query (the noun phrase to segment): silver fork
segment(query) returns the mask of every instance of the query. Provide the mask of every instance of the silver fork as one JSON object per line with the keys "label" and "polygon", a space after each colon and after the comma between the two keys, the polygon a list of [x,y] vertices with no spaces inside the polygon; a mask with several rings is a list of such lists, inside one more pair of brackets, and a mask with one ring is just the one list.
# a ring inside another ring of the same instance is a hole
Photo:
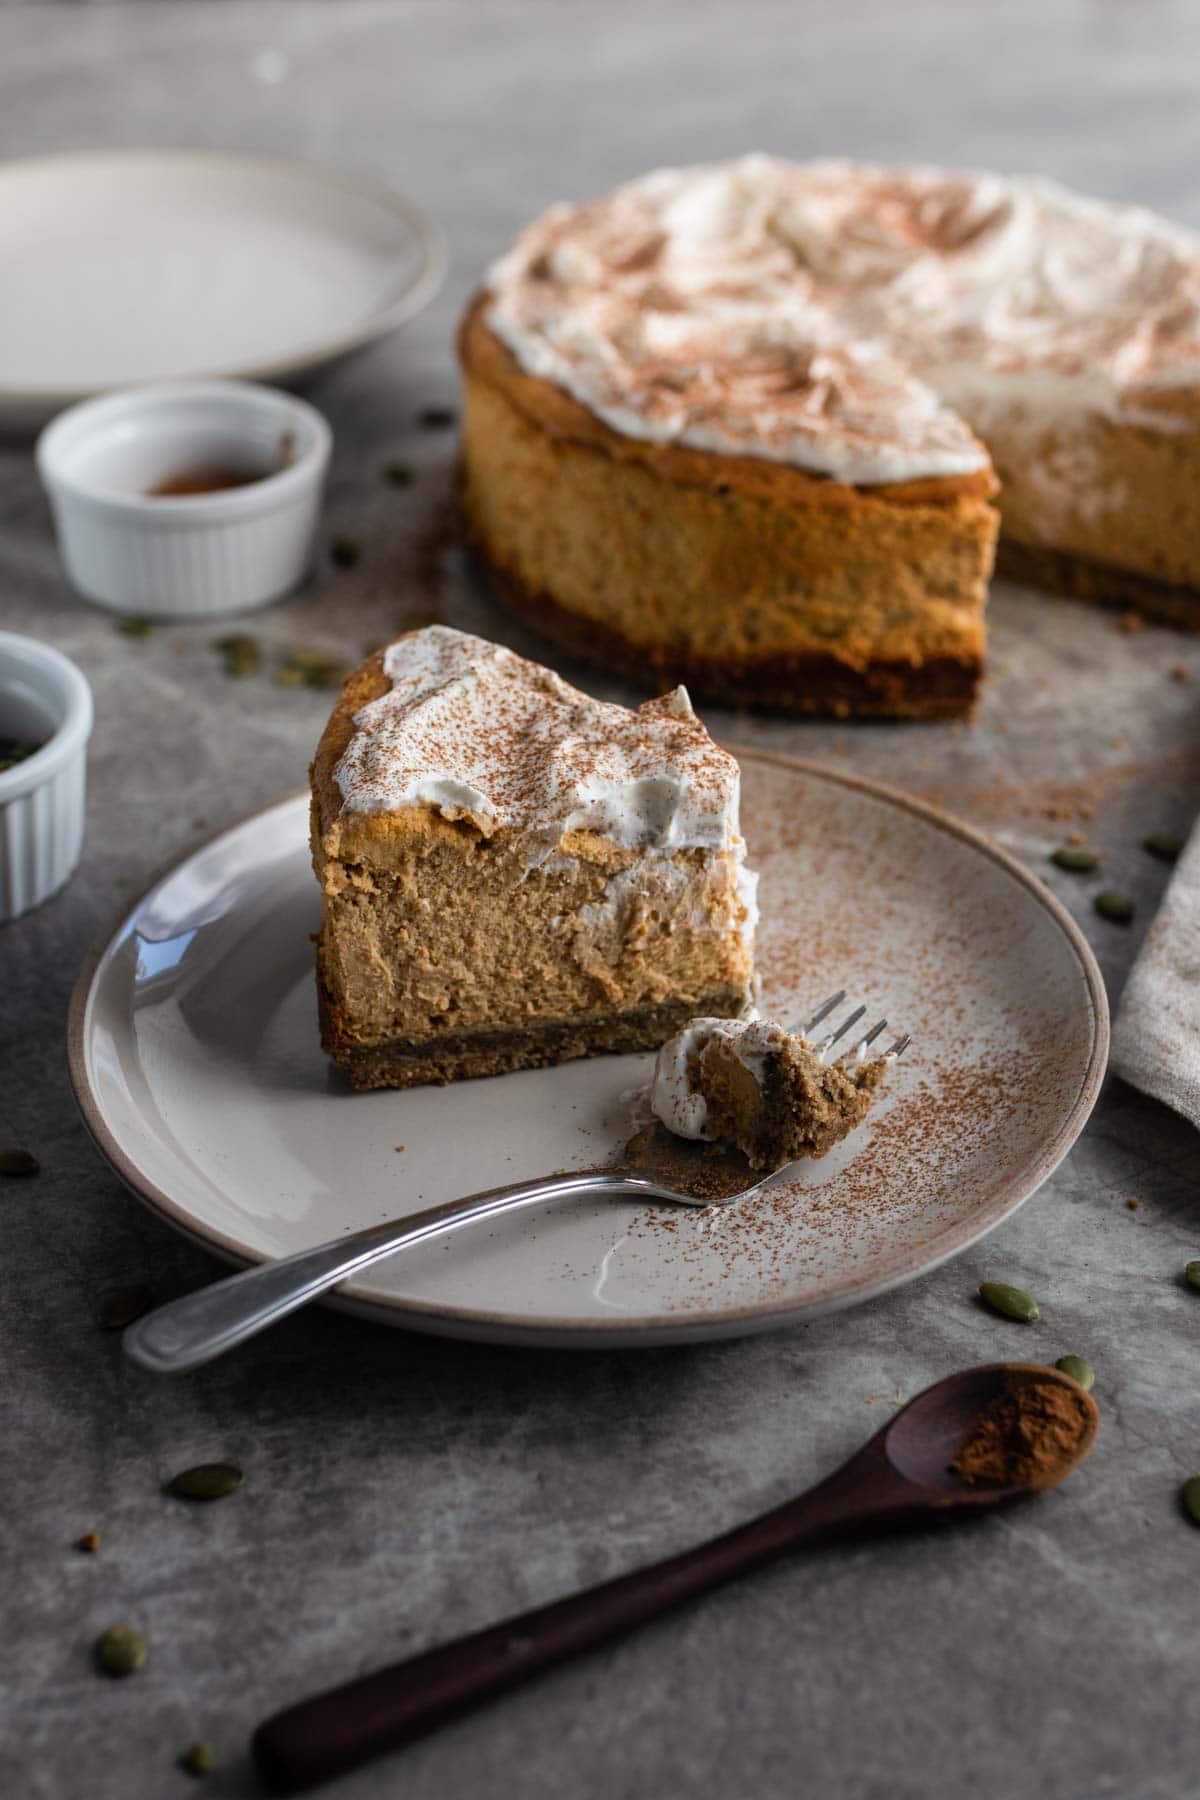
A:
{"label": "silver fork", "polygon": [[[429,1238],[530,1205],[580,1196],[623,1198],[698,1208],[736,1203],[758,1192],[780,1172],[754,1172],[742,1154],[729,1146],[683,1141],[660,1126],[635,1138],[627,1148],[628,1162],[517,1183],[439,1205],[234,1274],[157,1308],[131,1324],[123,1333],[123,1350],[134,1363],[155,1373],[179,1373],[208,1363],[377,1261]],[[813,1046],[823,1062],[866,1014],[861,1005]],[[861,1061],[888,1024],[882,1019],[833,1059]],[[806,1038],[845,1001],[845,989],[828,998],[800,1030]],[[883,1053],[890,1060],[902,1054],[911,1040],[903,1035]]]}

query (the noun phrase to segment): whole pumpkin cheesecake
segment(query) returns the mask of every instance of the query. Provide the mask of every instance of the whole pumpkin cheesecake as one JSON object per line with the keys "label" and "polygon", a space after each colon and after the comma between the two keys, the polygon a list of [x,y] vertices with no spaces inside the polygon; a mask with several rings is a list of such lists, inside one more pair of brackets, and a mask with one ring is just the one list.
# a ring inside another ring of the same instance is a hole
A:
{"label": "whole pumpkin cheesecake", "polygon": [[1001,510],[1008,565],[1062,591],[1116,600],[1183,624],[1200,625],[1200,512],[1191,501],[1200,472],[1200,240],[1143,211],[1084,199],[1045,181],[833,162],[798,164],[753,155],[727,165],[657,171],[586,205],[551,208],[494,267],[463,320],[463,497],[472,534],[519,608],[557,642],[647,680],[684,679],[703,696],[788,710],[935,717],[967,709],[984,665],[983,611]]}
{"label": "whole pumpkin cheesecake", "polygon": [[755,889],[738,823],[740,775],[735,759],[712,742],[681,689],[633,710],[594,701],[550,671],[478,638],[434,625],[404,637],[373,656],[349,677],[321,739],[312,768],[312,855],[323,896],[316,978],[324,1048],[355,1088],[396,1087],[493,1074],[603,1052],[653,1049],[697,1015],[738,1016],[752,1000]]}

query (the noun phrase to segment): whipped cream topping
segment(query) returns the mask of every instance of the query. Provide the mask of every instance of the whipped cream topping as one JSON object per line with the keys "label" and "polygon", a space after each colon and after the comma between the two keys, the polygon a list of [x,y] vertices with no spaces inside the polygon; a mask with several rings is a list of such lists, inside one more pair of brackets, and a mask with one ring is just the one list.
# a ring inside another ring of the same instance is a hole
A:
{"label": "whipped cream topping", "polygon": [[1200,376],[1200,238],[1141,209],[1086,199],[1048,181],[832,162],[799,165],[755,154],[725,165],[659,170],[586,205],[554,207],[529,227],[489,274],[489,324],[528,372],[555,382],[617,430],[646,440],[774,459],[858,485],[966,473],[986,466],[986,454],[957,411],[979,427],[1006,397],[1029,409],[1096,409],[1168,430],[1179,426],[1164,404],[1172,387]]}
{"label": "whipped cream topping", "polygon": [[704,1095],[691,1085],[691,1071],[694,1063],[712,1041],[719,1038],[726,1041],[737,1059],[762,1086],[766,1056],[778,1047],[785,1031],[772,1021],[702,1018],[694,1020],[659,1049],[648,1097],[651,1112],[672,1132],[687,1139],[708,1140],[707,1105]]}
{"label": "whipped cream topping", "polygon": [[733,852],[747,902],[753,904],[753,879],[744,870],[744,846],[738,827],[740,776],[736,760],[715,745],[694,713],[684,688],[632,710],[592,699],[550,671],[484,639],[434,625],[390,644],[382,661],[391,689],[356,713],[354,734],[334,772],[346,811],[379,812],[410,806],[427,806],[449,819],[468,819],[487,835],[503,827],[538,829],[548,857],[566,832],[593,831],[622,846],[650,848],[668,854],[687,847]]}

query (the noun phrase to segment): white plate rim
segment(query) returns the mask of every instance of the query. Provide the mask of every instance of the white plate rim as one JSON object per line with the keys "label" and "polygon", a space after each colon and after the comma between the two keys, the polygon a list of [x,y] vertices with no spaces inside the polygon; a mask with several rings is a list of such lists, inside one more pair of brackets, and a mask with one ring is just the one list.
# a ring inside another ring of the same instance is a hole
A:
{"label": "white plate rim", "polygon": [[[984,1207],[967,1220],[952,1221],[936,1238],[890,1254],[885,1272],[831,1283],[821,1297],[800,1302],[766,1302],[722,1311],[719,1319],[664,1313],[630,1323],[619,1318],[588,1321],[532,1315],[515,1322],[510,1313],[381,1297],[348,1284],[322,1303],[395,1327],[450,1337],[537,1347],[646,1347],[760,1334],[862,1304],[934,1270],[982,1239],[1037,1192],[1077,1141],[1096,1103],[1108,1067],[1109,1013],[1105,984],[1096,960],[1077,923],[1036,874],[973,828],[939,808],[872,779],[778,752],[729,744],[737,759],[774,765],[866,795],[907,812],[960,840],[1005,870],[1058,927],[1078,960],[1091,1013],[1092,1043],[1080,1088],[1051,1137]],[[222,1231],[205,1225],[148,1177],[106,1124],[88,1074],[87,1051],[92,1004],[107,955],[158,885],[198,854],[256,818],[297,802],[308,790],[296,789],[234,819],[166,863],[98,936],[83,963],[71,995],[67,1028],[68,1072],[82,1121],[98,1150],[133,1195],[182,1234],[224,1260],[242,1267],[270,1260]]]}
{"label": "white plate rim", "polygon": [[[214,148],[177,146],[165,148],[129,146],[111,149],[69,150],[0,160],[0,182],[9,174],[45,168],[143,162],[166,164],[200,163],[291,172],[307,180],[371,200],[400,218],[411,231],[422,253],[422,266],[407,289],[356,331],[346,332],[280,358],[174,372],[161,380],[182,381],[214,378],[276,380],[307,373],[385,336],[420,312],[438,291],[446,274],[447,254],[443,231],[426,212],[399,190],[380,178],[279,153],[228,151]],[[112,383],[79,387],[0,387],[0,412],[31,416],[63,407],[112,390]]]}

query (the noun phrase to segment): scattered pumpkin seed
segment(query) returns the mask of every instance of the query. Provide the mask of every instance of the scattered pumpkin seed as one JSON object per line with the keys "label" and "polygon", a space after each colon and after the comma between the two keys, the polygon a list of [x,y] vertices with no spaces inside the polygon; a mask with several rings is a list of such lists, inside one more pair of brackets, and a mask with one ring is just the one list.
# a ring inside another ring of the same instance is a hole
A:
{"label": "scattered pumpkin seed", "polygon": [[338,535],[332,541],[330,547],[330,558],[334,565],[341,568],[351,568],[359,561],[360,549],[356,541],[346,535]]}
{"label": "scattered pumpkin seed", "polygon": [[237,1466],[229,1463],[216,1462],[194,1466],[179,1473],[168,1483],[167,1490],[172,1496],[198,1501],[212,1501],[229,1495],[242,1486],[245,1479],[243,1471]]}
{"label": "scattered pumpkin seed", "polygon": [[1200,1475],[1195,1475],[1186,1482],[1182,1489],[1181,1496],[1185,1509],[1196,1524],[1200,1525]]}
{"label": "scattered pumpkin seed", "polygon": [[222,654],[225,675],[237,678],[255,674],[260,670],[262,662],[262,650],[258,639],[252,635],[239,633],[225,636],[214,640],[212,647]]}
{"label": "scattered pumpkin seed", "polygon": [[184,1752],[180,1759],[180,1765],[187,1773],[198,1777],[204,1775],[212,1768],[214,1760],[214,1748],[208,1741],[196,1741]]}
{"label": "scattered pumpkin seed", "polygon": [[100,1636],[95,1646],[97,1659],[101,1667],[108,1673],[115,1676],[127,1676],[141,1669],[147,1660],[148,1650],[145,1638],[135,1627],[125,1624],[115,1624],[108,1627]]}
{"label": "scattered pumpkin seed", "polygon": [[127,637],[137,639],[145,639],[150,635],[153,629],[152,621],[146,618],[137,616],[126,616],[117,621],[116,630]]}
{"label": "scattered pumpkin seed", "polygon": [[985,1282],[979,1286],[979,1296],[987,1307],[1002,1316],[1020,1322],[1033,1322],[1039,1318],[1040,1310],[1036,1300],[1026,1292],[1008,1284],[997,1282]]}
{"label": "scattered pumpkin seed", "polygon": [[1069,1376],[1088,1392],[1094,1387],[1095,1375],[1092,1365],[1085,1359],[1069,1353],[1058,1359],[1055,1364],[1055,1368]]}
{"label": "scattered pumpkin seed", "polygon": [[1094,897],[1093,906],[1098,915],[1110,922],[1128,924],[1134,917],[1134,902],[1127,896],[1114,890],[1105,890]]}
{"label": "scattered pumpkin seed", "polygon": [[152,1300],[152,1291],[146,1284],[131,1284],[110,1290],[101,1297],[98,1309],[98,1322],[105,1330],[122,1330],[144,1314],[150,1307]]}
{"label": "scattered pumpkin seed", "polygon": [[94,1529],[82,1535],[77,1541],[77,1547],[81,1552],[96,1553],[101,1547],[101,1537]]}
{"label": "scattered pumpkin seed", "polygon": [[388,485],[399,488],[410,486],[416,480],[415,471],[410,464],[397,460],[390,460],[382,466],[381,473],[384,480]]}
{"label": "scattered pumpkin seed", "polygon": [[1084,873],[1093,871],[1099,864],[1100,859],[1097,853],[1081,845],[1064,844],[1053,852],[1050,860],[1060,868],[1068,871]]}
{"label": "scattered pumpkin seed", "polygon": [[1142,841],[1142,847],[1151,855],[1163,861],[1172,863],[1176,861],[1184,846],[1185,840],[1182,835],[1167,833],[1156,833],[1146,836]]}
{"label": "scattered pumpkin seed", "polygon": [[39,1160],[28,1150],[13,1146],[0,1148],[0,1176],[15,1177],[32,1177],[40,1171]]}
{"label": "scattered pumpkin seed", "polygon": [[0,737],[0,774],[12,768],[26,760],[44,746],[40,742],[10,737]]}
{"label": "scattered pumpkin seed", "polygon": [[288,653],[288,663],[304,673],[321,672],[333,665],[340,667],[344,666],[335,653],[326,650],[316,649],[297,648]]}
{"label": "scattered pumpkin seed", "polygon": [[420,410],[417,416],[419,425],[426,429],[447,429],[457,423],[457,413],[452,408],[441,406],[428,406]]}
{"label": "scattered pumpkin seed", "polygon": [[1188,1284],[1196,1289],[1200,1289],[1200,1260],[1192,1260],[1185,1266],[1185,1278]]}
{"label": "scattered pumpkin seed", "polygon": [[348,665],[334,653],[320,650],[297,649],[291,652],[286,662],[274,678],[277,684],[287,686],[303,686],[314,689],[330,689],[339,688],[350,671]]}

